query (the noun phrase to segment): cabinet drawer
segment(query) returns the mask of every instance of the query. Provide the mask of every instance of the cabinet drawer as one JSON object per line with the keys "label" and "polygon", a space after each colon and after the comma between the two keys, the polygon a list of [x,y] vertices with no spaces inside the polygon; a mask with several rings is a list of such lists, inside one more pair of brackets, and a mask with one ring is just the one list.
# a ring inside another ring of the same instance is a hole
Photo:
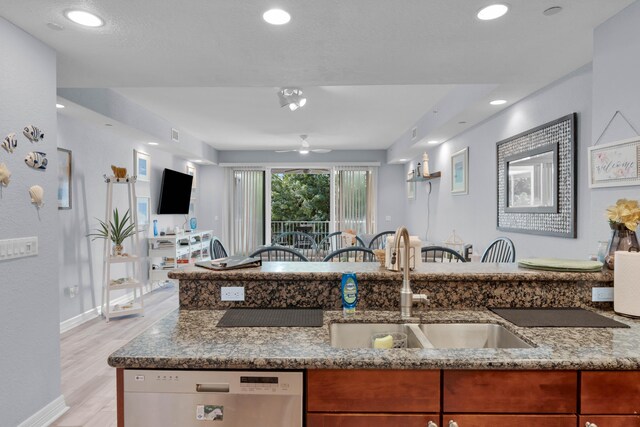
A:
{"label": "cabinet drawer", "polygon": [[640,416],[580,416],[579,426],[583,427],[587,425],[587,422],[593,424],[594,424],[598,427],[640,427]]}
{"label": "cabinet drawer", "polygon": [[308,414],[306,418],[307,422],[306,427],[426,427],[430,421],[440,427],[439,414],[429,414],[425,415],[421,414]]}
{"label": "cabinet drawer", "polygon": [[440,411],[440,371],[378,370],[310,370],[307,374],[307,411],[312,412],[366,412],[389,413],[434,413]]}
{"label": "cabinet drawer", "polygon": [[474,415],[468,414],[464,415],[458,414],[443,414],[443,420],[442,427],[449,427],[450,420],[455,421],[459,427],[560,427],[575,427],[577,419],[576,415]]}
{"label": "cabinet drawer", "polygon": [[635,414],[640,413],[640,372],[608,371],[598,371],[594,372],[581,372],[581,414]]}
{"label": "cabinet drawer", "polygon": [[470,413],[573,413],[577,412],[578,373],[574,371],[443,371],[443,411],[451,413],[465,412]]}

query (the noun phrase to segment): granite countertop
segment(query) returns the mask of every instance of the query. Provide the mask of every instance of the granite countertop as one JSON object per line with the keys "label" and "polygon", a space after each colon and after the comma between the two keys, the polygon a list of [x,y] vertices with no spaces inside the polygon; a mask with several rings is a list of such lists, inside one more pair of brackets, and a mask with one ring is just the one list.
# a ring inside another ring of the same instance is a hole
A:
{"label": "granite countertop", "polygon": [[[375,262],[265,262],[261,267],[245,269],[218,271],[192,266],[169,272],[169,277],[175,279],[194,280],[302,280],[306,278],[317,280],[338,280],[342,273],[349,271],[357,273],[359,278],[366,280],[389,281],[402,280],[402,273],[387,270]],[[441,280],[472,281],[482,280],[499,281],[529,280],[550,281],[586,281],[609,282],[613,281],[613,275],[610,271],[596,272],[562,272],[535,270],[520,267],[515,263],[424,263],[411,272],[411,280]]]}
{"label": "granite countertop", "polygon": [[[515,326],[487,310],[468,311],[446,310],[427,310],[421,314],[423,323],[487,322],[501,324],[536,347],[528,349],[413,349],[387,350],[365,349],[338,349],[330,346],[328,325],[332,322],[344,322],[341,311],[324,311],[324,326],[320,328],[217,328],[216,324],[223,314],[224,310],[175,310],[108,357],[109,364],[114,367],[137,369],[548,369],[621,370],[640,369],[640,321],[617,316],[610,312],[599,313],[627,324],[631,328],[523,328]],[[380,322],[403,323],[397,312],[381,311],[358,312],[349,322]],[[421,322],[417,316],[412,322]]]}

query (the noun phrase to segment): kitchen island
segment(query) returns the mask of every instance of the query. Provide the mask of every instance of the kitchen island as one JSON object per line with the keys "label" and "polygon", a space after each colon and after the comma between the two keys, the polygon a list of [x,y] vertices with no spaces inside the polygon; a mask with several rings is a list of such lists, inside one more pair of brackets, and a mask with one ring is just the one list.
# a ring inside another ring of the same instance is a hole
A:
{"label": "kitchen island", "polygon": [[[458,426],[482,427],[523,426],[582,426],[599,427],[640,426],[640,321],[617,316],[611,310],[595,308],[590,297],[590,286],[612,286],[609,273],[554,273],[523,270],[511,265],[471,265],[451,269],[438,266],[433,270],[412,272],[413,292],[444,292],[435,301],[445,301],[447,292],[460,308],[417,306],[412,319],[401,319],[391,292],[400,293],[399,274],[385,271],[371,265],[359,266],[358,276],[361,291],[372,293],[354,317],[344,318],[342,312],[332,309],[334,292],[345,265],[296,265],[296,270],[276,262],[258,270],[217,273],[198,269],[171,273],[180,279],[180,309],[171,313],[109,357],[109,364],[117,368],[119,412],[119,425],[124,425],[124,371],[139,374],[159,372],[171,376],[187,370],[222,370],[303,372],[306,427],[365,426],[369,427]],[[413,348],[402,349],[338,348],[331,345],[331,324],[342,323],[480,323],[501,325],[531,346],[527,348]],[[281,307],[325,305],[322,327],[281,327],[223,328],[215,326],[226,311],[219,306],[230,304],[215,298],[222,286],[244,284],[248,305]],[[574,306],[587,307],[625,324],[630,328],[527,328],[515,326],[481,306],[487,301],[499,301],[509,306]],[[373,297],[378,290],[384,297]],[[205,309],[190,309],[194,304]]]}

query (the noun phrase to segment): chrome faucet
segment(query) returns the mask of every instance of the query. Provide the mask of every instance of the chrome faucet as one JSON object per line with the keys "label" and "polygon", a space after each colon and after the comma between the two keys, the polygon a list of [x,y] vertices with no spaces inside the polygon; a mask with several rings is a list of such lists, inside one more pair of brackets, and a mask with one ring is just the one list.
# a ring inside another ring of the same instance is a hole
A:
{"label": "chrome faucet", "polygon": [[[392,254],[390,270],[397,271],[403,270],[403,281],[400,293],[400,309],[402,318],[412,317],[412,310],[414,302],[428,302],[428,297],[424,294],[413,294],[410,285],[410,278],[409,274],[410,268],[410,239],[408,231],[406,227],[402,226],[397,228],[394,239],[394,249]],[[404,240],[404,253],[401,260],[399,259],[400,243],[401,238]],[[403,267],[400,267],[400,261],[403,261]]]}

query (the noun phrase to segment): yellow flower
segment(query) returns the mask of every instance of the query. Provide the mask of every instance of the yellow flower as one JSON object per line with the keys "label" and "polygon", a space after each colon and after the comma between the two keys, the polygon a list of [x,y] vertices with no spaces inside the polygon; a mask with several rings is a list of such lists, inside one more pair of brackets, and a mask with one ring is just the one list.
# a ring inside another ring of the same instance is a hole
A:
{"label": "yellow flower", "polygon": [[629,230],[636,231],[638,224],[640,221],[640,205],[637,200],[619,199],[614,206],[607,208],[607,217],[611,222],[625,225]]}

